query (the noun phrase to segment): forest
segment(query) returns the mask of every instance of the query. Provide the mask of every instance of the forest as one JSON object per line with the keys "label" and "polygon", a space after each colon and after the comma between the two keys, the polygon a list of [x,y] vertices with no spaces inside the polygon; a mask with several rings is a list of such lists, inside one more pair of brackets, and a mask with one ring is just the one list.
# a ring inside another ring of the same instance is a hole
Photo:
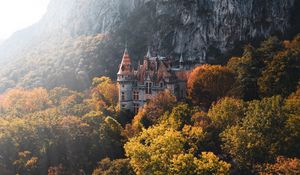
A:
{"label": "forest", "polygon": [[114,80],[108,77],[97,77],[93,79],[92,86],[86,91],[78,92],[64,87],[46,88],[42,87],[30,88],[17,87],[8,89],[0,95],[0,175],[82,175],[87,174],[102,175],[180,175],[259,174],[263,175],[272,174],[300,174],[300,38],[300,34],[291,39],[282,41],[276,37],[270,37],[256,47],[249,44],[244,46],[244,51],[242,55],[230,58],[226,65],[203,65],[195,67],[190,73],[187,84],[188,92],[186,99],[179,101],[168,91],[162,92],[155,97],[139,110],[138,114],[134,115],[127,111],[120,111],[118,104],[118,85]]}

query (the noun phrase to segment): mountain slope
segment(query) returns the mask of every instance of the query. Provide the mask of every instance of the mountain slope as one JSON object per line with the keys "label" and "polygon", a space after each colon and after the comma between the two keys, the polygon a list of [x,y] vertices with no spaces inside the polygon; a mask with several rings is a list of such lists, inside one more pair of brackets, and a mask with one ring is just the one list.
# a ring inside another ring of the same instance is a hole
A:
{"label": "mountain slope", "polygon": [[67,86],[74,89],[83,89],[89,86],[89,82],[92,77],[102,75],[114,76],[118,66],[125,42],[128,42],[129,49],[134,60],[142,58],[148,45],[153,48],[153,54],[168,55],[176,58],[181,52],[186,57],[213,62],[220,62],[224,54],[229,54],[232,49],[240,46],[236,43],[251,41],[267,37],[274,34],[286,36],[293,30],[298,32],[294,26],[299,26],[297,19],[299,3],[294,0],[194,0],[70,0],[52,0],[49,5],[48,11],[41,21],[31,27],[18,32],[0,46],[0,61],[2,65],[0,72],[0,90],[4,90],[10,87],[19,86],[29,87],[42,86],[49,88],[57,86]]}

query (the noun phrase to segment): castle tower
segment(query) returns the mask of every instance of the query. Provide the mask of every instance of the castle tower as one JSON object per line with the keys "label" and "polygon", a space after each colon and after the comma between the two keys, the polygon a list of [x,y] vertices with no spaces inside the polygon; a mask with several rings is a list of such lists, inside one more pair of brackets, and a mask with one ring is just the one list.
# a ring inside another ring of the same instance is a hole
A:
{"label": "castle tower", "polygon": [[120,108],[121,110],[125,110],[127,109],[132,111],[133,110],[132,97],[132,91],[134,80],[133,68],[132,67],[130,56],[129,56],[127,48],[126,48],[123,55],[122,61],[119,67],[119,70],[117,74],[117,80],[119,84],[119,100]]}

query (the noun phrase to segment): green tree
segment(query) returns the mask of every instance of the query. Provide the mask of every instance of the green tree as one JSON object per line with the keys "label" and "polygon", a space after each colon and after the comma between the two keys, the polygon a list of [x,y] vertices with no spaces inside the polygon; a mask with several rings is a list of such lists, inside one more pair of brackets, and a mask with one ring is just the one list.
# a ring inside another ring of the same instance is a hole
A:
{"label": "green tree", "polygon": [[272,61],[273,57],[280,51],[284,49],[284,47],[282,43],[276,36],[273,36],[268,38],[260,44],[260,46],[257,50],[257,56],[258,56],[260,61],[266,65],[271,61]]}
{"label": "green tree", "polygon": [[241,98],[245,100],[250,100],[258,98],[258,91],[257,80],[260,74],[261,64],[261,63],[256,57],[256,50],[253,46],[249,45],[246,45],[242,57],[234,57],[229,60],[227,64],[227,67],[231,70],[235,72],[236,76],[236,80],[232,88],[229,93],[232,96]]}
{"label": "green tree", "polygon": [[246,111],[245,104],[242,100],[226,97],[213,104],[212,106],[208,112],[208,116],[211,120],[212,124],[220,133],[229,127],[236,125],[237,123],[243,119]]}
{"label": "green tree", "polygon": [[182,103],[180,103],[172,109],[172,111],[168,117],[167,115],[167,121],[172,128],[179,130],[183,128],[184,126],[184,125],[192,123],[191,122],[191,117],[193,112],[191,108],[186,104]]}
{"label": "green tree", "polygon": [[[259,89],[261,93],[265,96],[269,96],[278,95],[286,96],[295,91],[296,87],[297,87],[300,76],[300,59],[299,61],[300,55],[300,44],[297,45],[293,45],[283,51],[277,53],[263,71],[261,76],[258,80]],[[300,38],[298,41],[297,38],[292,41],[292,43],[298,42],[300,43]]]}
{"label": "green tree", "polygon": [[237,124],[245,117],[246,107],[245,103],[241,100],[228,97],[225,97],[212,105],[207,114],[208,118],[209,118],[208,127],[206,127],[206,130],[208,134],[210,139],[208,142],[211,142],[211,146],[214,151],[220,153],[221,153],[221,146],[220,148],[221,143],[222,143],[219,135],[226,129],[236,125]]}
{"label": "green tree", "polygon": [[247,110],[245,118],[237,125],[227,129],[221,134],[221,137],[223,142],[222,147],[224,151],[232,156],[234,160],[238,162],[241,167],[246,168],[252,169],[254,165],[268,161],[274,160],[276,156],[282,153],[285,146],[285,142],[284,141],[286,132],[285,129],[285,123],[287,118],[286,114],[283,109],[283,101],[281,97],[274,97],[270,98],[266,98],[261,101],[254,101],[250,102]]}

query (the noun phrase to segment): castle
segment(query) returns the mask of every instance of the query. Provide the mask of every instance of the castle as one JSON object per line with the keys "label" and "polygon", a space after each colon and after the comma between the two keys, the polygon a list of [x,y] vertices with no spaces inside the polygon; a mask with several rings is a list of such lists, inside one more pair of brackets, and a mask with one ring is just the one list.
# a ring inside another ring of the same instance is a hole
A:
{"label": "castle", "polygon": [[158,56],[152,57],[149,49],[145,57],[144,56],[143,64],[139,63],[137,69],[134,69],[132,65],[131,59],[128,53],[127,49],[125,49],[121,63],[117,75],[117,79],[119,86],[119,102],[121,110],[129,110],[132,112],[137,113],[140,107],[141,107],[149,100],[154,96],[160,92],[164,91],[168,89],[177,99],[183,99],[186,95],[186,86],[187,78],[191,68],[191,66],[196,64],[189,64],[192,60],[189,59],[190,62],[185,62],[181,54],[178,67],[173,67],[170,59]]}

